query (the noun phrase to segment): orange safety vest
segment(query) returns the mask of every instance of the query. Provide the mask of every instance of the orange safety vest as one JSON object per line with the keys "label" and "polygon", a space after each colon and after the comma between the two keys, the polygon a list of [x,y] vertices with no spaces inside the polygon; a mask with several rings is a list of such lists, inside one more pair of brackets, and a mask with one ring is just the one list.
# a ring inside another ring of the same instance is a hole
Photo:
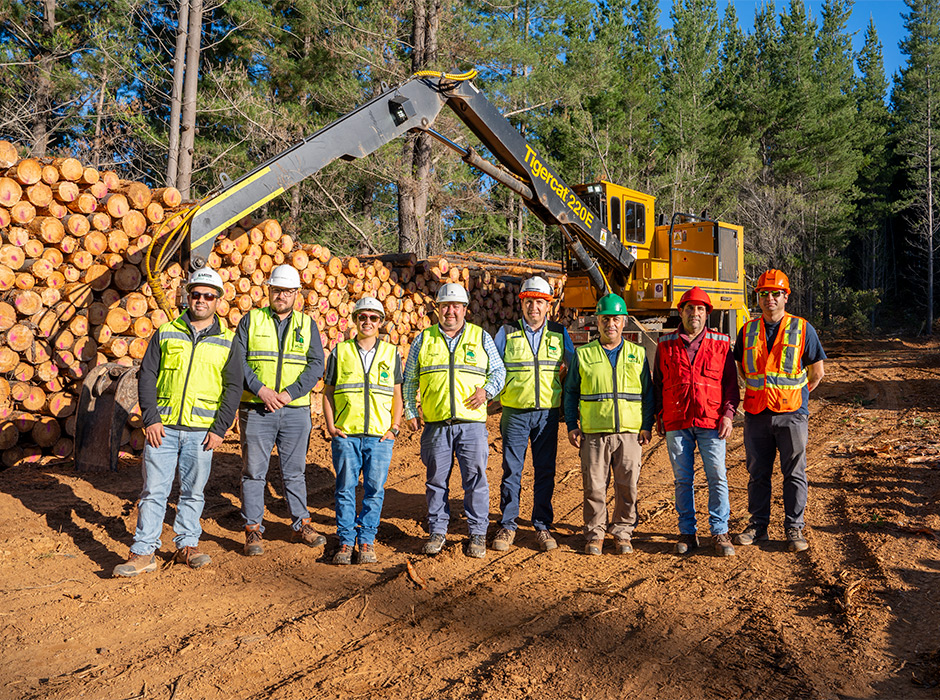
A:
{"label": "orange safety vest", "polygon": [[782,320],[772,348],[768,351],[763,317],[750,321],[745,325],[743,335],[744,347],[742,365],[745,376],[745,387],[744,408],[747,413],[756,414],[768,409],[776,413],[792,412],[801,408],[803,401],[803,388],[808,385],[807,374],[802,365],[802,358],[805,348],[807,323],[805,319],[787,314]]}

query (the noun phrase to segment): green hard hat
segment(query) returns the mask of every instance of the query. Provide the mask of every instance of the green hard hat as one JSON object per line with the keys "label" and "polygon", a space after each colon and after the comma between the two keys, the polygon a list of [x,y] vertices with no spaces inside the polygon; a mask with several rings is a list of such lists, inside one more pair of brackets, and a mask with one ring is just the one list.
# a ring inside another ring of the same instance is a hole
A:
{"label": "green hard hat", "polygon": [[620,296],[610,293],[598,300],[596,307],[596,315],[623,315],[627,317],[628,313],[625,301]]}

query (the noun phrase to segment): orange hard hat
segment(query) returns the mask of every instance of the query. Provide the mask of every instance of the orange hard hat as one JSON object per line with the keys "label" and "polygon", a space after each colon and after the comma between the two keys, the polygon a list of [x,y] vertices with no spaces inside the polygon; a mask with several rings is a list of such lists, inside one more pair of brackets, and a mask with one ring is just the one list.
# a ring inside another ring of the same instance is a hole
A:
{"label": "orange hard hat", "polygon": [[677,308],[681,310],[686,303],[696,303],[706,306],[708,314],[712,312],[713,306],[709,296],[706,292],[697,286],[695,286],[683,294],[678,303]]}
{"label": "orange hard hat", "polygon": [[756,291],[765,290],[781,290],[789,294],[791,290],[788,278],[784,272],[776,269],[769,269],[761,275],[755,288]]}

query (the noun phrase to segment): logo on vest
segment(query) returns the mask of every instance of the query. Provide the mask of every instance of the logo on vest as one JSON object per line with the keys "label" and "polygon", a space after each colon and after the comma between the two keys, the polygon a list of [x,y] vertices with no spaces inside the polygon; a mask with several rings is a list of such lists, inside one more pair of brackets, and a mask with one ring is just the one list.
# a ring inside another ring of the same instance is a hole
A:
{"label": "logo on vest", "polygon": [[475,351],[471,348],[466,348],[465,353],[465,362],[472,364],[476,364],[476,358]]}

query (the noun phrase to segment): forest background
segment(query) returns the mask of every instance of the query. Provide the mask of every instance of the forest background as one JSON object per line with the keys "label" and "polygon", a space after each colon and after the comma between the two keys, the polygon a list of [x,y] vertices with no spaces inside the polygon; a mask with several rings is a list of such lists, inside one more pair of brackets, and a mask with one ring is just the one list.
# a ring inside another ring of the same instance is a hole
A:
{"label": "forest background", "polygon": [[[937,119],[940,114],[940,0],[904,0],[903,65],[889,90],[877,28],[871,21],[857,53],[846,25],[854,6],[848,0],[826,0],[818,19],[798,0],[778,9],[770,0],[757,8],[752,31],[742,32],[733,3],[719,16],[715,0],[674,0],[665,30],[657,0],[328,0],[0,0],[0,135],[33,156],[68,155],[156,186],[173,185],[195,199],[217,187],[220,174],[241,175],[417,70],[479,71],[478,86],[570,184],[603,179],[654,194],[659,213],[692,212],[744,225],[749,283],[768,266],[787,270],[794,290],[789,307],[828,328],[934,331],[938,211]],[[507,189],[469,169],[445,148],[432,147],[426,135],[390,143],[371,158],[333,164],[265,206],[264,215],[279,218],[287,232],[344,254],[402,251],[429,254],[471,249],[537,259],[561,258],[560,235],[536,220]],[[442,112],[436,128],[466,146],[470,136],[451,115]]]}

